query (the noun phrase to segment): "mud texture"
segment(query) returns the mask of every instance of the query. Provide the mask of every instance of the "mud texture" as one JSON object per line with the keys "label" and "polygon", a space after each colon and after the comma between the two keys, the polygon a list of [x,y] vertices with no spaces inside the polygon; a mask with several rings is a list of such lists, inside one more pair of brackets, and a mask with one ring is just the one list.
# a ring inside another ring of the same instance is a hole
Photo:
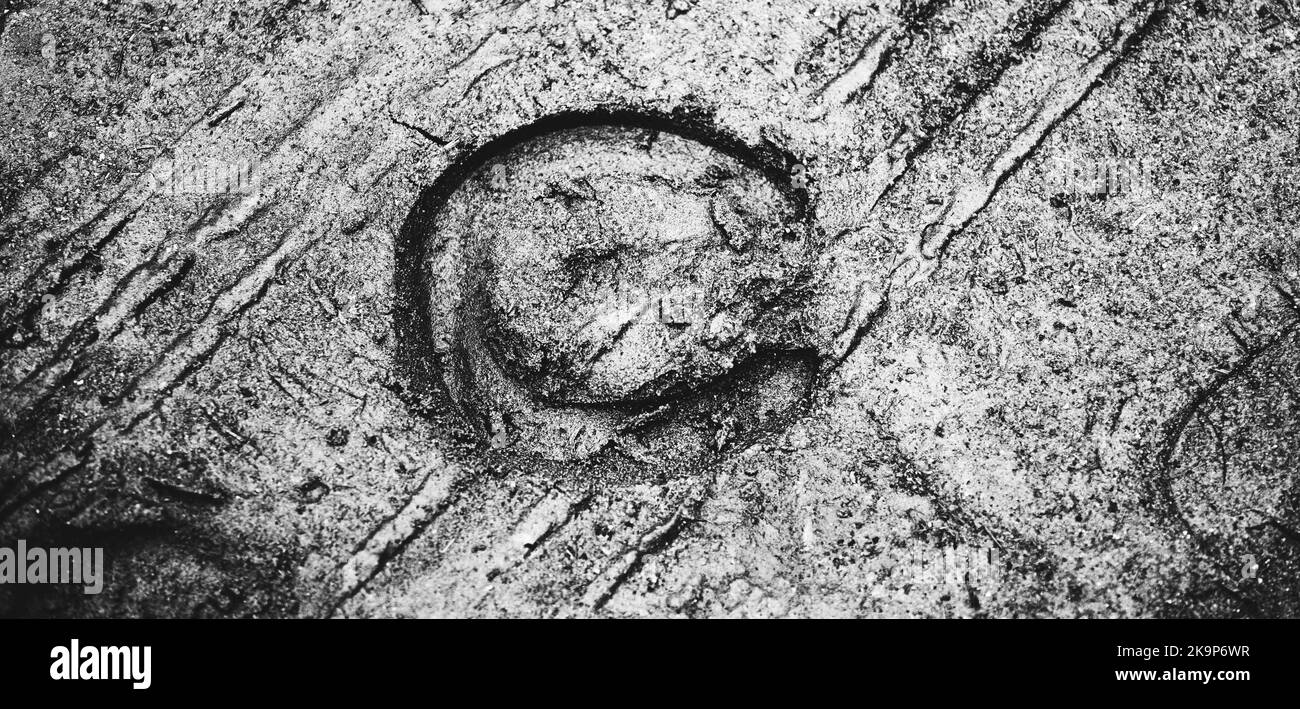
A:
{"label": "mud texture", "polygon": [[305,1],[100,2],[0,2],[0,545],[103,546],[110,574],[102,595],[67,586],[0,585],[4,616],[993,616],[1297,616],[1300,605],[1300,6],[1288,0],[977,0],[589,2]]}

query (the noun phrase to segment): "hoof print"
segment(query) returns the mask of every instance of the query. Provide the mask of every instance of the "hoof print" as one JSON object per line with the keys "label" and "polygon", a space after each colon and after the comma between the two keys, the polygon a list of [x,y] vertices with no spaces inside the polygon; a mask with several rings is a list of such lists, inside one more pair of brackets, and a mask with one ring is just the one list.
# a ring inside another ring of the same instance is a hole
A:
{"label": "hoof print", "polygon": [[823,245],[803,199],[781,177],[788,157],[763,153],[718,133],[659,117],[602,115],[550,121],[503,137],[467,156],[424,194],[406,225],[408,269],[424,347],[413,351],[431,360],[431,376],[481,436],[485,449],[575,461],[601,456],[639,466],[658,464],[679,470],[719,454],[719,420],[729,422],[724,437],[730,447],[783,426],[807,399],[818,363],[797,316]]}

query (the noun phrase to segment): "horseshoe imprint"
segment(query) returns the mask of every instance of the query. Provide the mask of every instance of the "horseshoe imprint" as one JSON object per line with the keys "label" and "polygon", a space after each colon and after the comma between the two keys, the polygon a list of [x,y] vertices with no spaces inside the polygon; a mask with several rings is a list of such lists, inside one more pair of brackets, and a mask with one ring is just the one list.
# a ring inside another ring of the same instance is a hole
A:
{"label": "horseshoe imprint", "polygon": [[428,334],[438,381],[492,449],[531,453],[553,460],[575,460],[610,453],[639,465],[659,466],[700,460],[754,434],[779,426],[804,400],[816,371],[816,348],[798,318],[822,244],[819,230],[811,228],[804,189],[788,177],[791,159],[747,149],[738,142],[665,120],[637,116],[622,120],[562,120],[502,140],[470,157],[459,180],[434,209],[417,209],[408,225],[421,252],[418,270],[427,295]]}

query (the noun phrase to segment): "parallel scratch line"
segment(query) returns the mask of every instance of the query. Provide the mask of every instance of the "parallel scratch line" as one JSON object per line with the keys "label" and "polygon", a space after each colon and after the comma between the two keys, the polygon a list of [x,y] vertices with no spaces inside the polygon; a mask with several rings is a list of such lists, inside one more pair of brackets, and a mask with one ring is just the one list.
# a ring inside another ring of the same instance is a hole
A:
{"label": "parallel scratch line", "polygon": [[358,549],[343,565],[340,571],[341,591],[323,614],[325,618],[336,614],[343,604],[353,597],[416,537],[445,511],[450,504],[462,479],[463,469],[459,466],[445,461],[440,457],[433,463],[420,486],[398,513],[378,526],[367,536]]}
{"label": "parallel scratch line", "polygon": [[1130,51],[1139,39],[1148,32],[1163,9],[1165,3],[1155,0],[1143,4],[1139,10],[1124,20],[1117,29],[1117,39],[1107,48],[1097,54],[1074,76],[1066,80],[1060,89],[1046,99],[1029,122],[1015,137],[1007,148],[997,155],[983,173],[982,179],[959,190],[942,214],[924,229],[922,239],[922,255],[928,259],[936,258],[953,237],[964,229],[989,202],[1001,186],[1042,142],[1050,131],[1080,105],[1095,87]]}

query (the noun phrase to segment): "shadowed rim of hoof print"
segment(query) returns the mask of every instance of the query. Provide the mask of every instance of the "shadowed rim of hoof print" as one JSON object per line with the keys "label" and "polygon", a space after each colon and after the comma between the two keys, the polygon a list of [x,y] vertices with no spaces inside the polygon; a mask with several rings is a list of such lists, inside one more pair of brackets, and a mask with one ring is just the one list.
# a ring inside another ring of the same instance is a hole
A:
{"label": "shadowed rim of hoof print", "polygon": [[1300,399],[1294,387],[1266,385],[1294,375],[1300,362],[1300,323],[1293,322],[1276,335],[1249,348],[1235,363],[1222,365],[1217,376],[1193,393],[1174,415],[1156,426],[1144,461],[1154,501],[1171,532],[1191,539],[1211,570],[1204,595],[1226,594],[1240,608],[1253,617],[1295,615],[1295,595],[1286,592],[1300,574],[1300,524],[1296,524],[1300,493],[1294,474],[1293,446],[1300,428],[1293,416]]}
{"label": "shadowed rim of hoof print", "polygon": [[[793,325],[765,323],[769,336],[729,366],[694,381],[664,385],[644,395],[602,398],[551,396],[529,388],[530,371],[488,342],[481,250],[477,242],[462,250],[461,242],[479,238],[476,233],[438,230],[439,220],[462,190],[495,161],[512,158],[512,152],[551,138],[566,146],[585,140],[600,141],[622,129],[677,137],[760,176],[781,201],[784,223],[798,228],[789,241],[799,244],[796,266],[781,286],[750,307],[751,320],[780,321],[779,313],[799,314],[817,256],[825,248],[824,237],[815,227],[807,192],[791,174],[800,161],[770,141],[754,146],[716,127],[709,111],[680,110],[669,114],[618,107],[556,114],[464,150],[421,194],[408,215],[394,247],[398,381],[393,387],[413,409],[438,422],[438,428],[468,458],[493,471],[511,467],[550,468],[558,474],[627,482],[667,479],[698,470],[738,447],[784,429],[806,409],[822,364],[816,347]],[[442,279],[431,273],[431,263],[451,251],[458,279]],[[481,202],[470,202],[469,213],[483,209]],[[733,261],[749,264],[743,250]],[[449,285],[455,304],[445,304]]]}

